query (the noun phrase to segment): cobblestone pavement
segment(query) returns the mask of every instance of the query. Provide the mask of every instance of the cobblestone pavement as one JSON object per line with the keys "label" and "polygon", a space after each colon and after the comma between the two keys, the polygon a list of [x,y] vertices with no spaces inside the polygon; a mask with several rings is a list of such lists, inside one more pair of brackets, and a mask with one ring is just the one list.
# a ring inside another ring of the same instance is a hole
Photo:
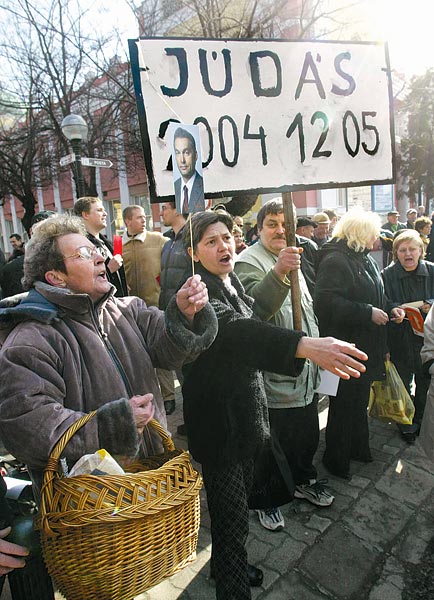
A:
{"label": "cobblestone pavement", "polygon": [[[434,466],[416,445],[410,446],[401,440],[395,425],[370,420],[371,446],[374,462],[368,464],[352,463],[352,479],[348,482],[329,476],[319,461],[324,447],[324,428],[316,458],[319,478],[328,478],[328,486],[336,498],[331,507],[319,508],[304,500],[295,500],[281,509],[286,523],[283,532],[270,532],[261,527],[255,514],[251,512],[249,544],[249,562],[264,569],[264,586],[252,590],[253,600],[397,600],[412,599],[411,593],[404,594],[405,583],[409,580],[408,574],[420,563],[429,542],[434,535]],[[205,495],[202,490],[201,505],[202,512],[197,559],[192,565],[140,596],[135,600],[214,600],[215,590],[209,575],[210,543],[210,527]],[[179,400],[176,412],[169,419],[176,446],[186,447],[186,440],[176,435],[176,427],[183,419]],[[326,420],[327,403],[325,399],[320,404],[320,420],[324,427]],[[426,600],[434,598],[434,583],[430,592]]]}
{"label": "cobblestone pavement", "polygon": [[[424,555],[434,532],[434,466],[416,445],[410,446],[401,440],[394,425],[370,420],[371,446],[374,462],[368,464],[352,463],[352,479],[348,482],[334,478],[326,473],[319,462],[324,446],[324,429],[316,458],[320,478],[328,478],[328,486],[336,498],[331,507],[319,508],[303,500],[295,500],[281,509],[286,523],[284,531],[273,533],[262,528],[252,511],[248,546],[250,562],[264,569],[264,582],[261,588],[252,588],[253,600],[414,600],[407,586],[419,564],[422,568]],[[214,600],[215,589],[209,577],[209,565],[211,536],[205,494],[202,489],[201,498],[201,526],[196,560],[184,570],[136,598],[136,600]],[[182,401],[178,398],[176,411],[168,420],[177,447],[186,447],[186,439],[176,435],[176,428],[182,421]],[[327,403],[324,399],[320,404],[320,420],[325,426]],[[428,584],[426,600],[434,598],[434,584]],[[1,600],[10,599],[6,589]],[[56,593],[56,600],[62,600],[62,596]]]}

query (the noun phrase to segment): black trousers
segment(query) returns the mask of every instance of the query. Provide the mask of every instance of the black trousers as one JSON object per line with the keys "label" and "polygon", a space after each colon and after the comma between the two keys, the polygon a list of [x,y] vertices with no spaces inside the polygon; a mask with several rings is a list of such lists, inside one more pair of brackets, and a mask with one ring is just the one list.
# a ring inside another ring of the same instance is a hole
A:
{"label": "black trousers", "polygon": [[[52,583],[48,573],[41,554],[26,559],[26,567],[15,569],[7,575],[9,583],[12,600],[54,600],[55,597]],[[0,578],[0,596],[5,582],[5,575]]]}
{"label": "black trousers", "polygon": [[313,459],[318,447],[319,439],[319,424],[317,395],[309,405],[302,407],[278,409],[269,409],[270,426],[279,441],[292,473],[296,485],[307,483],[312,479],[316,479],[317,471],[313,464]]}
{"label": "black trousers", "polygon": [[[421,423],[425,407],[427,394],[430,385],[431,375],[423,369],[420,354],[422,344],[418,343],[412,345],[408,350],[412,352],[413,358],[413,369],[409,364],[409,360],[400,360],[401,356],[391,353],[391,357],[402,380],[410,395],[410,388],[414,375],[415,389],[414,399],[415,411],[413,423],[419,427]],[[405,431],[412,426],[400,425],[399,428]]]}
{"label": "black trousers", "polygon": [[247,557],[246,544],[249,528],[249,511],[247,501],[253,477],[253,459],[241,463],[237,463],[218,470],[209,468],[203,465],[202,470],[211,522],[212,546],[212,553],[211,562],[216,584],[216,600],[251,600],[251,593],[247,575]]}
{"label": "black trousers", "polygon": [[[317,478],[317,471],[313,463],[313,459],[318,447],[319,437],[318,398],[316,393],[313,400],[308,406],[289,408],[269,409],[269,419],[273,444],[268,444],[259,450],[255,458],[253,487],[249,500],[250,509],[263,509],[281,506],[290,502],[293,498],[295,485],[307,483]],[[286,475],[282,476],[282,470],[286,464]],[[276,457],[277,450],[281,457]]]}
{"label": "black trousers", "polygon": [[326,440],[326,447],[323,459],[325,465],[330,468],[331,472],[340,475],[345,475],[349,474],[350,460],[352,459],[365,461],[370,459],[368,418],[367,413],[371,384],[370,380],[354,383],[341,379],[339,385],[336,397],[329,396],[330,401],[325,440]]}

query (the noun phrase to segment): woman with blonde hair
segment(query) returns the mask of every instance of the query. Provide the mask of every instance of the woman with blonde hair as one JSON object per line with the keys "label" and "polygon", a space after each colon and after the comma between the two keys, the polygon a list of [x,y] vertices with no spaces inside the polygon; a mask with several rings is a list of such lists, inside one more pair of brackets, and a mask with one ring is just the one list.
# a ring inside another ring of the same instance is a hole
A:
{"label": "woman with blonde hair", "polygon": [[[321,337],[331,335],[355,344],[368,354],[367,369],[357,381],[340,381],[336,397],[331,396],[326,433],[326,447],[323,459],[324,465],[331,474],[346,479],[350,479],[350,461],[372,462],[369,444],[369,434],[367,413],[371,381],[384,378],[384,357],[387,351],[385,325],[389,321],[384,290],[378,266],[369,253],[379,235],[381,224],[377,214],[359,209],[353,209],[344,215],[335,226],[332,239],[324,245],[318,255],[317,277],[314,294],[314,309],[318,318]],[[391,308],[390,314],[397,322],[403,319],[405,313],[400,307]]]}

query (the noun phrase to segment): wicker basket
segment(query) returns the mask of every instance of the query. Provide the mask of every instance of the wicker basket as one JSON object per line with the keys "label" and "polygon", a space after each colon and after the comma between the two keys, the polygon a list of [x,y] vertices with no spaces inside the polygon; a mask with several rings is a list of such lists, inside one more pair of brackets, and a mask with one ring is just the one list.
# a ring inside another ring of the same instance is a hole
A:
{"label": "wicker basket", "polygon": [[68,478],[60,475],[58,467],[61,454],[74,433],[94,416],[94,412],[81,418],[68,429],[52,451],[44,476],[37,527],[40,531],[44,558],[49,572],[60,590],[68,600],[129,600],[181,569],[194,559],[200,520],[199,493],[202,483],[200,475],[193,469],[188,453],[175,448],[169,434],[154,420],[150,425],[162,436],[164,453],[146,460],[133,470],[137,472],[114,476],[101,476],[83,475]]}

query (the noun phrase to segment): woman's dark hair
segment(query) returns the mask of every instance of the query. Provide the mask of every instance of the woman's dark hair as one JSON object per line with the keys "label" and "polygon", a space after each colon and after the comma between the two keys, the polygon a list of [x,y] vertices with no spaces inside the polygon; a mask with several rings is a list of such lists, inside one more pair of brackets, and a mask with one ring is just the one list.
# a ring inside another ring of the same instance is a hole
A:
{"label": "woman's dark hair", "polygon": [[[193,247],[193,251],[195,251],[205,232],[208,227],[216,223],[221,222],[226,226],[231,234],[233,227],[233,218],[226,212],[220,210],[215,212],[209,211],[194,213],[184,227],[182,240],[185,248]],[[191,234],[190,231],[190,225],[191,227]]]}
{"label": "woman's dark hair", "polygon": [[281,198],[275,198],[269,200],[262,206],[258,212],[257,217],[257,226],[258,230],[262,230],[263,226],[263,223],[265,219],[269,214],[276,215],[284,212],[283,206],[283,202]]}
{"label": "woman's dark hair", "polygon": [[431,218],[424,216],[417,218],[414,223],[414,228],[419,234],[423,229],[423,228],[427,226],[432,224]]}

